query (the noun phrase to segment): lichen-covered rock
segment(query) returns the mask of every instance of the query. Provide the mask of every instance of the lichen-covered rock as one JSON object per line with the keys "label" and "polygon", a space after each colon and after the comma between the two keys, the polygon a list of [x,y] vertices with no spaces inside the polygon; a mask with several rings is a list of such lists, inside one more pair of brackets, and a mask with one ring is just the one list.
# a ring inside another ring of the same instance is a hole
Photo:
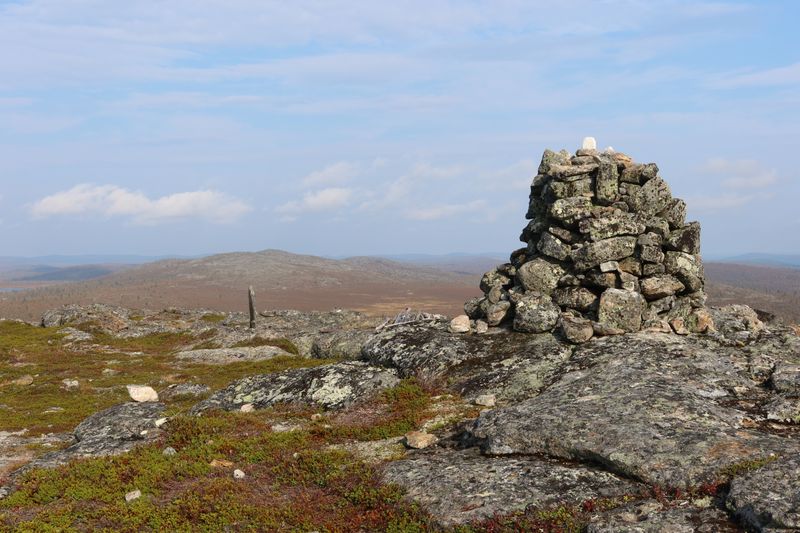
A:
{"label": "lichen-covered rock", "polygon": [[389,387],[396,385],[399,381],[397,373],[390,369],[374,367],[360,361],[348,361],[316,367],[288,370],[271,374],[249,376],[233,382],[229,386],[196,405],[190,411],[196,415],[210,409],[221,409],[230,411],[239,410],[243,404],[251,404],[256,408],[264,408],[279,403],[301,403],[314,404],[329,409],[341,408]]}
{"label": "lichen-covered rock", "polygon": [[557,287],[559,281],[565,273],[564,268],[557,262],[543,258],[534,258],[518,269],[517,274],[517,279],[526,291],[534,291],[549,294]]}
{"label": "lichen-covered rock", "polygon": [[560,331],[564,338],[569,342],[575,344],[580,344],[586,342],[591,339],[594,333],[594,329],[590,320],[563,313],[559,320]]}
{"label": "lichen-covered rock", "polygon": [[647,300],[655,300],[671,296],[683,290],[685,287],[678,279],[670,275],[655,275],[657,276],[648,277],[641,280],[641,291]]}
{"label": "lichen-covered rock", "polygon": [[415,455],[409,458],[389,463],[384,470],[384,480],[405,488],[407,498],[421,505],[443,525],[451,526],[488,518],[496,514],[506,514],[530,508],[548,509],[563,506],[579,506],[586,500],[618,497],[643,490],[640,485],[594,468],[583,466],[566,466],[556,462],[533,457],[495,458],[482,457],[473,450],[462,451],[445,450]]}
{"label": "lichen-covered rock", "polygon": [[800,458],[794,453],[786,454],[782,457],[754,471],[733,479],[727,499],[727,505],[739,518],[749,526],[759,531],[768,531],[800,530]]}
{"label": "lichen-covered rock", "polygon": [[155,402],[130,402],[117,405],[89,416],[76,427],[73,433],[75,442],[68,447],[44,455],[12,474],[13,479],[32,468],[41,467],[53,467],[77,458],[97,457],[122,454],[141,444],[156,439],[161,433],[156,424],[157,420],[161,419],[166,408],[164,404]]}
{"label": "lichen-covered rock", "polygon": [[461,335],[448,333],[444,326],[436,327],[406,326],[383,332],[374,336],[364,347],[363,356],[366,361],[373,365],[397,369],[401,377],[422,376],[433,379],[446,378],[451,389],[463,396],[472,397],[484,394],[495,394],[499,401],[508,401],[526,398],[536,393],[549,383],[570,355],[573,348],[560,342],[551,334],[534,335],[507,331],[482,335]]}
{"label": "lichen-covered rock", "polygon": [[610,288],[604,291],[600,298],[598,316],[598,321],[611,327],[621,329],[627,332],[633,332],[638,331],[641,327],[643,313],[646,307],[646,303],[641,294],[632,291]]}
{"label": "lichen-covered rock", "polygon": [[698,222],[692,222],[678,229],[674,230],[666,240],[666,245],[669,249],[694,255],[700,253],[700,226]]}
{"label": "lichen-covered rock", "polygon": [[178,352],[175,356],[179,359],[206,364],[217,365],[223,365],[238,362],[253,362],[266,360],[281,356],[294,356],[279,347],[271,346],[259,346],[257,347],[247,347],[204,349],[190,350]]}
{"label": "lichen-covered rock", "polygon": [[621,506],[608,512],[595,514],[586,528],[586,533],[737,533],[742,530],[731,522],[727,514],[707,503],[705,506],[698,506],[683,502],[681,507],[669,507],[655,500],[647,500]]}
{"label": "lichen-covered rock", "polygon": [[522,297],[516,304],[513,326],[515,331],[531,333],[541,333],[552,330],[555,326],[558,320],[561,311],[558,305],[554,304],[551,298],[546,295],[541,295],[531,294]]}
{"label": "lichen-covered rock", "polygon": [[693,255],[681,252],[666,252],[664,262],[667,273],[675,275],[685,286],[688,291],[693,292],[701,290],[704,284],[704,273],[701,261],[698,256]]}
{"label": "lichen-covered rock", "polygon": [[732,305],[728,306],[711,308],[710,311],[716,329],[721,335],[730,340],[746,342],[758,337],[765,328],[765,326],[758,317],[757,313],[751,308],[745,305]]}
{"label": "lichen-covered rock", "polygon": [[521,454],[540,454],[602,464],[608,469],[647,483],[673,487],[688,487],[715,480],[720,471],[733,465],[762,458],[771,453],[791,454],[800,452],[800,441],[754,429],[746,424],[747,413],[731,406],[730,390],[756,390],[759,384],[737,373],[738,361],[719,349],[710,349],[698,342],[668,334],[638,333],[617,337],[606,337],[578,347],[569,363],[573,369],[539,395],[511,406],[482,413],[471,430],[472,436],[481,440],[484,451],[494,455]]}
{"label": "lichen-covered rock", "polygon": [[585,244],[580,248],[573,252],[573,257],[575,269],[582,272],[591,268],[599,265],[603,262],[622,259],[633,254],[636,246],[636,237],[630,236],[623,236],[619,237],[613,237]]}
{"label": "lichen-covered rock", "polygon": [[[584,319],[601,324],[600,307],[591,293],[601,289],[619,289],[642,294],[650,301],[674,295],[682,302],[689,298],[688,308],[682,303],[661,314],[649,311],[645,321],[632,320],[641,310],[639,298],[627,300],[633,307],[616,314],[632,319],[626,321],[625,331],[635,331],[642,327],[669,329],[670,322],[682,333],[714,332],[710,321],[693,311],[704,306],[704,274],[700,254],[700,225],[696,222],[685,223],[686,203],[673,197],[656,164],[636,164],[626,155],[610,150],[601,152],[582,148],[573,156],[567,152],[545,151],[539,173],[531,183],[526,225],[519,237],[527,246],[511,254],[511,262],[488,272],[481,281],[484,299],[469,301],[464,308],[472,319],[487,317],[490,306],[506,300],[509,304],[493,311],[489,325],[513,322],[524,324],[528,318],[516,319],[518,312],[530,313],[531,308],[521,296],[526,293],[540,293],[551,296],[562,312],[577,313]],[[610,324],[605,327],[595,328],[594,332],[619,329],[617,325]],[[574,301],[576,295],[586,296],[586,300]],[[534,332],[540,331],[539,326],[528,329]]]}

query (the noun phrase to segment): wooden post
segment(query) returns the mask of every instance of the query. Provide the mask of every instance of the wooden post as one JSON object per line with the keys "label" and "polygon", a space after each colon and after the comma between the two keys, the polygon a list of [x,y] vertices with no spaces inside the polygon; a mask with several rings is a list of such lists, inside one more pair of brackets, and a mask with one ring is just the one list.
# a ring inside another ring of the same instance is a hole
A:
{"label": "wooden post", "polygon": [[248,290],[249,310],[250,321],[249,324],[250,329],[255,329],[256,314],[255,309],[255,294],[254,290],[251,285]]}

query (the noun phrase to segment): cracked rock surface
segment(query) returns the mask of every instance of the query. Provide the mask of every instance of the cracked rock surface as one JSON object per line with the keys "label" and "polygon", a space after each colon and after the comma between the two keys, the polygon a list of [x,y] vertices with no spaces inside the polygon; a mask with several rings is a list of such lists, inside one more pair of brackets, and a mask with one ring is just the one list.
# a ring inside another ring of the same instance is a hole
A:
{"label": "cracked rock surface", "polygon": [[319,367],[295,369],[269,374],[250,376],[233,382],[229,386],[194,406],[190,412],[196,414],[209,409],[238,410],[242,405],[251,404],[256,408],[264,408],[279,403],[291,402],[315,404],[328,409],[342,408],[381,390],[394,386],[400,381],[396,371],[390,369],[375,367],[359,361],[349,361]]}

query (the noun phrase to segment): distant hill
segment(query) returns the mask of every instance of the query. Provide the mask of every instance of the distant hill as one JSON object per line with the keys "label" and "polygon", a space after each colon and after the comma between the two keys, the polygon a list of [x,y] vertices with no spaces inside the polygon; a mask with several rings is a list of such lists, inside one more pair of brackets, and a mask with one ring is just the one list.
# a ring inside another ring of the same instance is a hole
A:
{"label": "distant hill", "polygon": [[800,268],[800,255],[763,254],[759,253],[749,253],[723,259],[718,262],[752,265],[777,266],[795,268]]}
{"label": "distant hill", "polygon": [[94,279],[5,294],[0,298],[0,316],[36,319],[44,310],[64,304],[101,302],[141,308],[190,307],[205,307],[223,310],[246,310],[246,287],[255,286],[258,308],[294,308],[304,310],[340,308],[360,309],[378,314],[395,314],[408,306],[448,314],[458,313],[464,301],[479,292],[474,276],[441,269],[372,257],[357,257],[338,260],[274,250],[259,252],[226,253],[195,259],[169,259],[133,267]]}
{"label": "distant hill", "polygon": [[[461,313],[463,302],[479,294],[478,285],[481,274],[506,259],[486,254],[410,255],[333,259],[274,250],[259,252],[227,253],[192,259],[168,259],[142,265],[90,265],[55,268],[50,266],[31,273],[20,286],[35,288],[19,292],[0,291],[0,316],[37,319],[44,310],[64,304],[103,302],[137,308],[200,307],[223,310],[246,310],[246,288],[252,284],[256,290],[258,308],[293,308],[302,310],[357,309],[377,314],[395,314],[407,306],[452,315]],[[711,306],[740,302],[773,313],[793,322],[800,322],[800,268],[795,268],[715,262],[706,262],[707,290]]]}

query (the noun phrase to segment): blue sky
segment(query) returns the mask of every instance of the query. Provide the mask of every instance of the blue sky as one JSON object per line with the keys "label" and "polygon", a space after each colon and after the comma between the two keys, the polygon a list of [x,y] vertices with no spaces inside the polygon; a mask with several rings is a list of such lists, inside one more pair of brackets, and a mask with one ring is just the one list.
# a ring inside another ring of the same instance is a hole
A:
{"label": "blue sky", "polygon": [[703,222],[703,253],[711,257],[747,252],[800,253],[800,189],[796,158],[800,150],[800,2],[685,2],[674,0],[580,1],[412,1],[405,2],[192,0],[107,2],[98,0],[0,1],[0,255],[83,254],[192,254],[271,248],[326,255],[511,251],[524,224],[528,188],[544,148],[575,150],[587,134],[643,162],[657,161],[674,194],[687,200],[691,218]]}

